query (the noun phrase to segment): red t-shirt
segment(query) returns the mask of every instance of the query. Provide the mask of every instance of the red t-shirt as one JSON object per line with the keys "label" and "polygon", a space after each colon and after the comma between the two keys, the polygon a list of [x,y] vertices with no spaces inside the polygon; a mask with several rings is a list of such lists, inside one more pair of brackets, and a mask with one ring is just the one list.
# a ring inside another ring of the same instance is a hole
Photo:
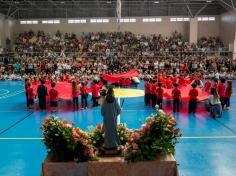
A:
{"label": "red t-shirt", "polygon": [[217,90],[220,97],[224,97],[225,95],[225,87],[224,83],[219,83],[217,87]]}
{"label": "red t-shirt", "polygon": [[72,97],[75,98],[79,96],[80,92],[78,88],[76,88],[78,89],[73,91],[72,89]]}
{"label": "red t-shirt", "polygon": [[163,99],[163,95],[164,91],[161,87],[159,87],[156,89],[156,93],[157,99]]}
{"label": "red t-shirt", "polygon": [[229,88],[226,88],[225,93],[225,98],[230,98],[232,93]]}
{"label": "red t-shirt", "polygon": [[151,90],[151,84],[149,82],[145,82],[144,86],[145,88],[145,94],[150,94],[151,92],[150,88]]}
{"label": "red t-shirt", "polygon": [[206,82],[205,83],[205,91],[209,92],[210,91],[211,83],[212,82],[208,81]]}
{"label": "red t-shirt", "polygon": [[185,84],[185,80],[183,78],[179,78],[179,82],[178,80],[179,85],[184,85]]}
{"label": "red t-shirt", "polygon": [[87,85],[83,85],[85,86],[81,87],[81,94],[88,94],[88,90]]}
{"label": "red t-shirt", "polygon": [[49,92],[50,100],[54,102],[58,101],[58,91],[56,89],[52,88]]}
{"label": "red t-shirt", "polygon": [[219,83],[213,82],[211,85],[212,88],[217,88],[218,84]]}
{"label": "red t-shirt", "polygon": [[167,89],[171,89],[173,85],[172,81],[170,79],[166,79],[166,87]]}
{"label": "red t-shirt", "polygon": [[131,85],[131,80],[130,79],[126,79],[125,83],[127,87],[130,87]]}
{"label": "red t-shirt", "polygon": [[100,89],[98,85],[96,83],[92,88],[92,96],[95,97],[99,97],[99,93]]}
{"label": "red t-shirt", "polygon": [[189,93],[190,99],[197,99],[198,94],[198,90],[194,88],[190,90]]}
{"label": "red t-shirt", "polygon": [[126,80],[124,79],[121,80],[121,85],[124,86],[126,86]]}
{"label": "red t-shirt", "polygon": [[155,84],[150,84],[151,90],[150,88],[150,93],[153,94],[155,94],[156,90],[156,88],[157,88]]}
{"label": "red t-shirt", "polygon": [[34,99],[35,96],[34,91],[32,87],[28,87],[27,90],[27,98],[30,99]]}
{"label": "red t-shirt", "polygon": [[174,88],[172,91],[173,98],[180,98],[181,94],[180,90],[178,88]]}

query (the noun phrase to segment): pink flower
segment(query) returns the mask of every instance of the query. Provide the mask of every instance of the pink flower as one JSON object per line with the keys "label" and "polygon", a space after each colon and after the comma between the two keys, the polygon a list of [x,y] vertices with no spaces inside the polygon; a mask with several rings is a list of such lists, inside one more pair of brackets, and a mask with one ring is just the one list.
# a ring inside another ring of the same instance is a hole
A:
{"label": "pink flower", "polygon": [[140,140],[140,134],[138,132],[134,132],[132,136],[135,141],[139,142]]}
{"label": "pink flower", "polygon": [[82,143],[83,145],[87,145],[88,144],[88,140],[82,140]]}
{"label": "pink flower", "polygon": [[133,150],[138,150],[138,145],[136,143],[132,143]]}
{"label": "pink flower", "polygon": [[127,155],[129,150],[128,149],[127,147],[124,147],[123,151],[124,155]]}
{"label": "pink flower", "polygon": [[93,148],[90,148],[88,153],[89,153],[90,158],[91,157],[94,156],[95,152]]}
{"label": "pink flower", "polygon": [[149,132],[150,129],[150,125],[149,124],[145,124],[141,126],[143,127],[141,129],[143,133]]}
{"label": "pink flower", "polygon": [[81,139],[79,137],[75,136],[73,136],[72,139],[74,142],[77,142]]}

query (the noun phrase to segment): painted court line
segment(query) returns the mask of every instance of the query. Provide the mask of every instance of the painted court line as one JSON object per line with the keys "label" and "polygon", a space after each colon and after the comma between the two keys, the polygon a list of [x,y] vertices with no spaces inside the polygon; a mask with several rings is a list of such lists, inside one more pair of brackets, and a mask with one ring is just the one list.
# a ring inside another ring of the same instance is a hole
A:
{"label": "painted court line", "polygon": [[230,131],[234,134],[236,134],[236,131],[235,131],[231,128],[223,123],[219,120],[215,118],[212,119],[215,120],[217,123]]}
{"label": "painted court line", "polygon": [[25,116],[17,121],[7,128],[1,131],[0,134],[1,135],[7,131],[14,127],[21,122],[33,114],[35,112],[31,112],[31,113]]}
{"label": "painted court line", "polygon": [[[177,137],[180,139],[236,139],[236,136],[184,136],[182,137]],[[42,140],[45,138],[0,138],[0,140]]]}

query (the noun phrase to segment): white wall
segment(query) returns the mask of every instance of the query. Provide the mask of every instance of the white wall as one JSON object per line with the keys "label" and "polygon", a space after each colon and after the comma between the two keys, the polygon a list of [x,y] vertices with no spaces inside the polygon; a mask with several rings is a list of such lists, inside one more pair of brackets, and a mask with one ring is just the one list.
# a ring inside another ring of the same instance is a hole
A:
{"label": "white wall", "polygon": [[236,11],[232,11],[221,15],[220,22],[220,36],[223,41],[226,45],[231,44],[233,44],[235,37],[236,21]]}
{"label": "white wall", "polygon": [[198,39],[202,38],[203,37],[216,37],[220,36],[220,16],[215,16],[215,21],[199,21],[198,24]]}
{"label": "white wall", "polygon": [[[17,20],[13,32],[14,36],[18,35],[18,33],[30,30],[31,29],[36,32],[39,30],[45,31],[46,33],[55,34],[56,31],[59,30],[64,33],[67,32],[72,32],[78,35],[82,32],[110,32],[117,31],[117,27],[116,18],[109,18],[111,22],[107,23],[90,23],[88,18],[86,24],[68,24],[66,19],[60,19],[61,23],[59,24],[42,24],[41,21],[43,19],[38,19],[40,24],[30,25],[21,25]],[[150,23],[146,23],[142,22],[142,17],[136,17],[137,21],[136,23],[121,23],[121,31],[130,31],[137,34],[161,34],[164,36],[170,36],[173,31],[177,31],[183,34],[185,40],[189,40],[189,36],[190,22],[170,22],[170,17],[161,17],[163,22]],[[220,16],[215,16],[216,21],[208,22],[198,22],[198,39],[204,36],[209,37],[220,36]]]}
{"label": "white wall", "polygon": [[[117,31],[117,27],[116,18],[109,18],[111,22],[107,23],[90,23],[88,18],[86,24],[69,24],[67,23],[67,19],[60,19],[61,23],[59,24],[41,24],[41,19],[38,25],[20,25],[18,20],[17,25],[17,26],[14,31],[14,35],[16,35],[20,32],[27,31],[31,29],[34,31],[43,30],[48,33],[53,34],[58,30],[59,30],[64,33],[65,32],[74,32],[75,34],[79,34],[82,32],[108,32]],[[171,33],[176,30],[177,31],[181,33],[182,33],[186,40],[188,40],[189,26],[189,22],[170,22],[169,19],[171,17],[162,17],[162,22],[148,23],[144,23],[142,22],[142,18],[139,17],[135,23],[121,23],[121,31],[130,31],[137,34],[161,34],[164,36],[170,36]]]}

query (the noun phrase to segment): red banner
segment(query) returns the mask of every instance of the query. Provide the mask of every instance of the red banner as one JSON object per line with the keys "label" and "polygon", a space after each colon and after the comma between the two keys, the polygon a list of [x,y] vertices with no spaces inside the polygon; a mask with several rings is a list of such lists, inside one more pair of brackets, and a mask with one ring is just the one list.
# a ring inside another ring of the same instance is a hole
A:
{"label": "red banner", "polygon": [[101,77],[109,82],[113,83],[117,83],[119,81],[124,78],[129,78],[136,77],[140,74],[135,70],[130,70],[130,71],[119,74],[115,74],[111,75],[107,74],[101,74]]}

